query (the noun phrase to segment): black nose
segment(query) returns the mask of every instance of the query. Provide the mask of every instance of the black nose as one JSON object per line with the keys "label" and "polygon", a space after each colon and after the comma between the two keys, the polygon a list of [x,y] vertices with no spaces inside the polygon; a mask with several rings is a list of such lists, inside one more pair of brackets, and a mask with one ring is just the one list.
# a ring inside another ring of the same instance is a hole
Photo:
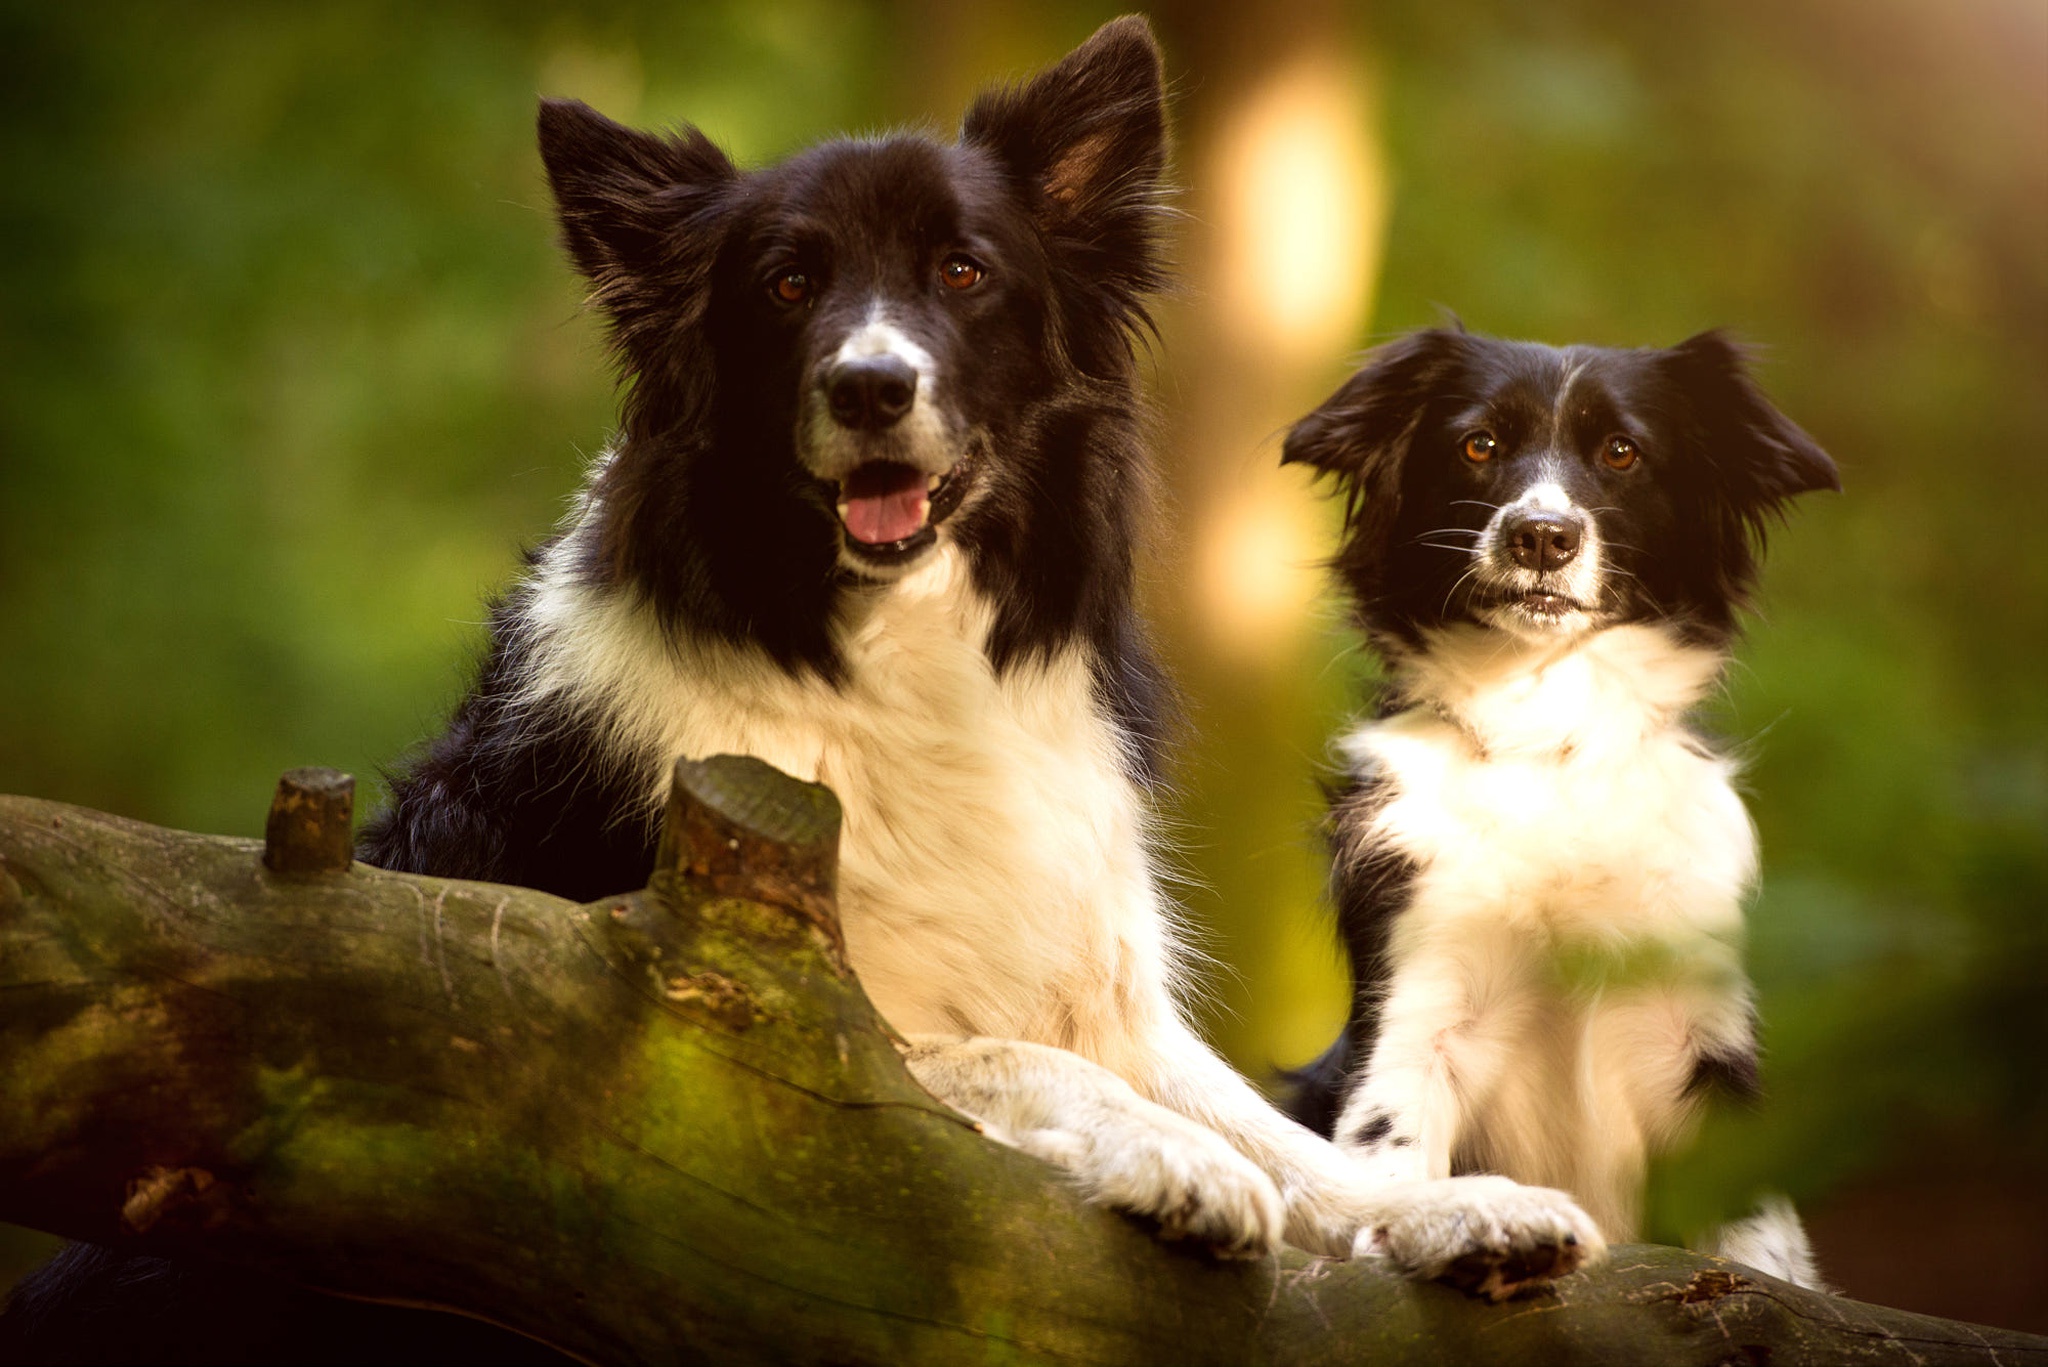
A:
{"label": "black nose", "polygon": [[1505,526],[1505,537],[1509,555],[1517,565],[1530,570],[1549,571],[1561,568],[1577,556],[1583,540],[1583,523],[1577,516],[1546,511],[1515,516]]}
{"label": "black nose", "polygon": [[843,426],[858,430],[883,430],[895,424],[909,412],[915,401],[917,375],[910,365],[893,355],[857,358],[837,364],[828,375],[826,387],[829,406],[834,419]]}

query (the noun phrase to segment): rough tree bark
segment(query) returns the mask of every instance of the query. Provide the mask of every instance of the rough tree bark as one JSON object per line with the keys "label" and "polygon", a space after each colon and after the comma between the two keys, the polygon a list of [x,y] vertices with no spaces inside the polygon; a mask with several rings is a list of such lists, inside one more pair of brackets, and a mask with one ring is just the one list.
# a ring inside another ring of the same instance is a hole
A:
{"label": "rough tree bark", "polygon": [[2048,1341],[1815,1295],[1717,1260],[1650,1246],[1619,1249],[1608,1268],[1501,1307],[1397,1279],[1369,1262],[1219,1263],[1079,1201],[1051,1168],[990,1142],[912,1082],[844,960],[832,898],[838,810],[830,794],[746,759],[682,765],[651,888],[579,906],[529,890],[390,874],[347,862],[344,776],[313,770],[287,775],[263,845],[181,833],[47,801],[0,797],[0,1219],[138,1251],[204,1251],[347,1295],[446,1306],[498,1322],[590,1360],[837,1363],[1851,1362],[2048,1364]]}

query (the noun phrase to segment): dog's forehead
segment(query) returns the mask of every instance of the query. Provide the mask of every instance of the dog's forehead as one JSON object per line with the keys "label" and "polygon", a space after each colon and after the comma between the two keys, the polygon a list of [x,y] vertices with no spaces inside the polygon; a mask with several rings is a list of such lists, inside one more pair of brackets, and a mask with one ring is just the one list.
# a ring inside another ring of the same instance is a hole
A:
{"label": "dog's forehead", "polygon": [[1474,352],[1469,388],[1477,407],[1493,412],[1523,413],[1531,417],[1567,418],[1583,414],[1614,415],[1628,412],[1640,402],[1652,375],[1653,361],[1641,351],[1588,346],[1553,347],[1545,344],[1486,340]]}
{"label": "dog's forehead", "polygon": [[989,214],[1000,187],[973,158],[921,136],[901,135],[884,138],[836,140],[813,147],[754,176],[757,235],[806,240],[822,245],[882,250],[968,234]]}

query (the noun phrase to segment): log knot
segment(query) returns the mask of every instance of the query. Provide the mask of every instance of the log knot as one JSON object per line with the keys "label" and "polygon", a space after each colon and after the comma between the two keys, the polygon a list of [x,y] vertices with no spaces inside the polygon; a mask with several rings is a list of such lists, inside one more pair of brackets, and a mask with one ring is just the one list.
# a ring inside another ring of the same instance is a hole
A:
{"label": "log knot", "polygon": [[795,912],[821,932],[836,962],[844,966],[844,945],[836,905],[837,852],[841,813],[838,800],[826,786],[798,780],[751,756],[721,755],[701,760],[682,758],[676,764],[650,891],[672,904],[689,889],[772,904]]}
{"label": "log knot", "polygon": [[1697,1270],[1675,1298],[1678,1303],[1686,1305],[1717,1301],[1728,1295],[1752,1289],[1755,1284],[1736,1273],[1712,1268]]}
{"label": "log knot", "polygon": [[345,873],[353,863],[353,776],[333,769],[313,767],[289,770],[281,777],[266,821],[264,863],[273,872],[287,874]]}

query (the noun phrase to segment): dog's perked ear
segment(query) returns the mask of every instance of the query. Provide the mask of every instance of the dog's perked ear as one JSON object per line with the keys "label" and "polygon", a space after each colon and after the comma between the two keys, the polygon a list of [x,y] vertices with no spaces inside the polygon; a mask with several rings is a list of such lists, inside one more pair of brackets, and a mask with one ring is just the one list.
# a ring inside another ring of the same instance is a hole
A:
{"label": "dog's perked ear", "polygon": [[1399,472],[1403,454],[1427,403],[1454,370],[1466,344],[1463,332],[1437,328],[1414,332],[1372,351],[1363,367],[1318,408],[1294,424],[1284,441],[1281,464],[1305,464],[1336,478],[1346,497],[1347,540],[1354,546],[1377,544],[1399,508]]}
{"label": "dog's perked ear", "polygon": [[1808,491],[1841,489],[1838,471],[1832,459],[1795,423],[1774,406],[1749,375],[1745,351],[1721,331],[1703,332],[1669,349],[1664,362],[1668,374],[1683,393],[1705,444],[1705,454],[1723,492],[1755,519],[1777,511],[1783,502]]}
{"label": "dog's perked ear", "polygon": [[577,100],[543,99],[537,120],[540,151],[557,206],[564,247],[593,288],[593,297],[609,314],[630,357],[635,327],[657,307],[673,309],[705,253],[703,217],[739,175],[729,159],[699,131],[688,126],[668,136],[627,128]]}
{"label": "dog's perked ear", "polygon": [[1162,178],[1166,159],[1166,117],[1161,55],[1144,17],[1131,14],[1109,22],[1067,56],[1021,86],[983,93],[963,119],[961,143],[988,151],[1008,172],[1048,240],[1056,269],[1104,295],[1128,326],[1144,325],[1143,297],[1164,285]]}

